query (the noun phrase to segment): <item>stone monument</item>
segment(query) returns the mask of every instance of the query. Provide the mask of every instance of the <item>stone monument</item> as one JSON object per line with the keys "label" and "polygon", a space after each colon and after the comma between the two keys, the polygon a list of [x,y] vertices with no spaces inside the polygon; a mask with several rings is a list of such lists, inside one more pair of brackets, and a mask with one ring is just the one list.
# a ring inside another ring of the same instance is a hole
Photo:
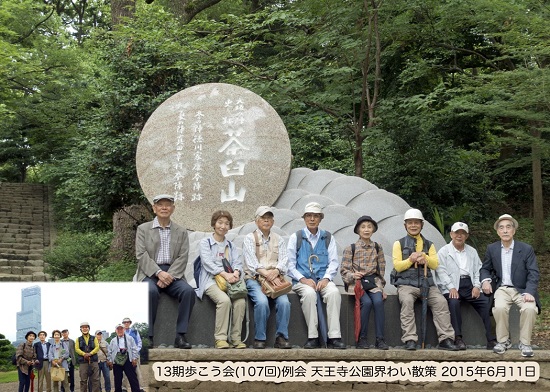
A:
{"label": "stone monument", "polygon": [[144,193],[150,201],[156,194],[167,193],[175,195],[176,210],[172,219],[192,230],[210,231],[210,218],[213,211],[220,209],[229,210],[233,216],[235,226],[252,220],[258,205],[272,205],[283,191],[289,177],[291,160],[290,144],[287,131],[279,115],[263,98],[244,88],[224,83],[210,83],[188,88],[170,97],[155,110],[143,128],[138,144],[136,156],[137,174]]}
{"label": "stone monument", "polygon": [[[337,243],[339,257],[347,245],[357,240],[357,235],[352,231],[358,217],[370,214],[378,223],[379,229],[372,238],[383,247],[386,258],[386,293],[395,295],[396,289],[389,284],[389,275],[393,266],[391,255],[392,243],[406,234],[403,224],[403,215],[410,206],[398,196],[379,188],[365,179],[345,175],[329,170],[313,170],[305,168],[290,169],[290,145],[286,129],[274,109],[262,98],[246,89],[228,84],[213,83],[191,87],[176,94],[159,106],[146,123],[139,140],[137,154],[137,171],[143,191],[150,201],[158,193],[170,193],[176,195],[176,208],[173,219],[191,230],[189,260],[194,260],[198,254],[200,240],[211,234],[210,219],[213,210],[222,209],[230,211],[234,218],[234,227],[227,235],[240,249],[245,235],[255,230],[254,212],[259,205],[274,206],[275,225],[272,229],[286,240],[291,234],[304,227],[303,210],[307,202],[316,201],[322,205],[325,217],[320,226],[332,233]],[[426,222],[422,232],[440,248],[446,243],[435,227]],[[187,263],[186,280],[194,284],[192,263]],[[339,272],[335,278],[335,283],[344,289]]]}

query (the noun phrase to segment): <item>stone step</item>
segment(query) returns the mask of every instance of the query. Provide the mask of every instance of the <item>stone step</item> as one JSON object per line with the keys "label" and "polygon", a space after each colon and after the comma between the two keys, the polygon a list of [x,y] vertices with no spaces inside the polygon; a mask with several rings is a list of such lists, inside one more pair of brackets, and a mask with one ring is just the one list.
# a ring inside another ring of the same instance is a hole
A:
{"label": "stone step", "polygon": [[40,260],[43,258],[43,254],[29,254],[28,251],[11,252],[7,252],[0,250],[0,258],[4,259],[13,260],[26,260],[24,261],[33,260]]}
{"label": "stone step", "polygon": [[15,231],[5,232],[1,232],[1,228],[0,230],[0,238],[24,238],[28,239],[37,238],[43,238],[45,230],[25,230]]}
{"label": "stone step", "polygon": [[19,232],[26,231],[30,231],[34,229],[41,230],[43,229],[43,223],[39,222],[38,222],[34,224],[29,224],[7,223],[0,223],[0,229],[6,229],[10,232],[15,231]]}
{"label": "stone step", "polygon": [[37,267],[44,266],[44,263],[45,264],[43,260],[16,260],[0,259],[0,267],[7,267],[5,266],[14,267],[14,266],[21,267],[30,266]]}
{"label": "stone step", "polygon": [[[29,250],[29,245],[30,244],[25,241],[15,241],[15,239],[11,239],[8,241],[3,241],[2,247],[9,249],[16,250]],[[1,247],[0,250],[1,252]]]}
{"label": "stone step", "polygon": [[0,273],[0,281],[3,282],[32,282],[33,280],[33,275],[3,274]]}
{"label": "stone step", "polygon": [[44,265],[40,266],[4,266],[0,267],[0,274],[23,275],[44,274]]}
{"label": "stone step", "polygon": [[12,243],[24,244],[27,249],[37,249],[41,251],[44,247],[43,238],[32,239],[28,238],[4,238],[0,235],[0,244],[5,247],[9,247]]}
{"label": "stone step", "polygon": [[0,200],[2,200],[0,207],[0,281],[49,281],[49,277],[44,271],[45,264],[43,260],[44,248],[50,245],[50,207],[48,203],[49,195],[48,187],[41,184],[17,183],[0,183]]}

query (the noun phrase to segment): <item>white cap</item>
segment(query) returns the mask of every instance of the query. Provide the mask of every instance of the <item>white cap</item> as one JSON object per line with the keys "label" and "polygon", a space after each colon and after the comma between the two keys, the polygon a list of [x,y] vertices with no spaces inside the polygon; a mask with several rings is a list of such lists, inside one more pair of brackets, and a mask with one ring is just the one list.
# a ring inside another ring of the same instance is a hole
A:
{"label": "white cap", "polygon": [[514,219],[511,215],[507,214],[503,214],[505,215],[501,215],[498,219],[494,224],[494,229],[497,230],[499,222],[503,220],[509,220],[513,222],[515,230],[516,229],[520,226],[519,225],[516,219]]}
{"label": "white cap", "polygon": [[255,213],[255,217],[256,219],[263,216],[268,213],[272,213],[270,214],[273,215],[273,211],[271,207],[267,206],[261,206],[259,207],[258,207]]}
{"label": "white cap", "polygon": [[322,208],[320,204],[316,202],[311,202],[306,205],[304,210],[304,214],[309,213],[314,213],[323,214],[322,212]]}
{"label": "white cap", "polygon": [[422,221],[424,221],[424,218],[421,211],[417,209],[410,209],[406,211],[404,215],[404,221],[408,220],[409,219],[418,219]]}
{"label": "white cap", "polygon": [[452,225],[451,230],[451,232],[455,232],[459,230],[463,230],[467,233],[469,233],[469,230],[468,225],[462,222],[456,222]]}
{"label": "white cap", "polygon": [[117,324],[115,328],[116,329],[120,327],[120,328],[124,328],[124,325],[122,324]]}

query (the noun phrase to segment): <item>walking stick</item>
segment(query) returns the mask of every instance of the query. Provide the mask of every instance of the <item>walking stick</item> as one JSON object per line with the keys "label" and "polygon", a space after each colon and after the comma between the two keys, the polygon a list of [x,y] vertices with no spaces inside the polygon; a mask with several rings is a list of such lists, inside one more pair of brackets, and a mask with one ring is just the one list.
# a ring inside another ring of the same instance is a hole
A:
{"label": "walking stick", "polygon": [[422,343],[421,348],[424,349],[425,345],[427,325],[427,315],[428,299],[429,287],[427,279],[427,262],[424,265],[424,272],[422,284],[422,322],[421,327],[422,331]]}
{"label": "walking stick", "polygon": [[[318,326],[320,334],[320,337],[323,342],[324,347],[327,347],[328,333],[328,329],[325,315],[323,309],[322,304],[323,302],[321,294],[318,290],[317,293],[317,300]],[[319,256],[313,254],[309,256],[308,260],[311,276],[311,278],[317,285],[318,281],[313,272],[313,268],[312,261],[314,259],[319,260]]]}

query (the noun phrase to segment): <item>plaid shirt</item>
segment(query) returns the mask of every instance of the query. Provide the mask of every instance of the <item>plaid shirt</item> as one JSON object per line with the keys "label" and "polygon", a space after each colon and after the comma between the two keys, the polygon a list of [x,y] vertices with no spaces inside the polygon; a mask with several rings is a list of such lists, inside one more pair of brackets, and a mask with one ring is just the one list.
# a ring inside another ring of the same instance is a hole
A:
{"label": "plaid shirt", "polygon": [[385,285],[384,275],[385,273],[385,264],[386,264],[382,246],[378,244],[379,251],[377,255],[373,240],[367,244],[360,238],[355,244],[355,253],[352,261],[352,253],[351,246],[345,247],[343,254],[340,271],[343,281],[348,284],[354,283],[353,272],[359,272],[364,275],[368,275],[377,273],[377,262],[379,266],[381,280],[383,285]]}
{"label": "plaid shirt", "polygon": [[156,263],[159,265],[167,264],[170,265],[172,261],[170,254],[170,245],[171,233],[170,229],[171,223],[165,228],[159,225],[157,217],[155,217],[153,221],[153,228],[159,230],[160,241],[160,245],[158,254],[156,258]]}

